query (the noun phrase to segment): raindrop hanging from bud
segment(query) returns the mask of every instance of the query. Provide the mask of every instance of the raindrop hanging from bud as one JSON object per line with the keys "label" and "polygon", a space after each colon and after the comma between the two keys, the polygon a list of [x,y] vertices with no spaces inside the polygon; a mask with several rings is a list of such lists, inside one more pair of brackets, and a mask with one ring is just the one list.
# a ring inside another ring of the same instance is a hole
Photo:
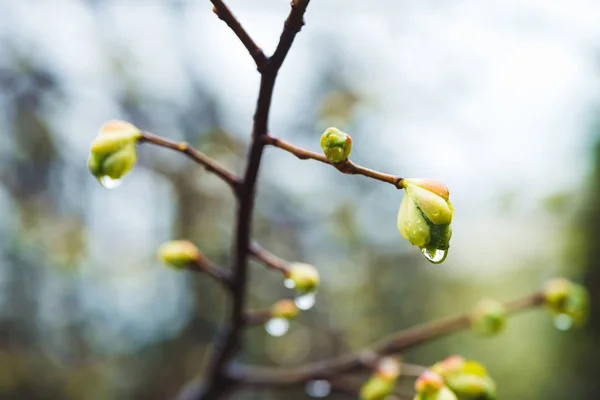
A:
{"label": "raindrop hanging from bud", "polygon": [[448,253],[447,249],[442,249],[427,247],[422,247],[421,250],[426,259],[432,263],[437,264],[439,264],[443,262],[446,258]]}
{"label": "raindrop hanging from bud", "polygon": [[561,331],[566,331],[570,330],[573,326],[573,318],[570,316],[566,314],[558,314],[554,316],[553,321],[555,328]]}
{"label": "raindrop hanging from bud", "polygon": [[122,181],[121,179],[113,179],[107,175],[103,175],[105,176],[100,177],[99,181],[101,185],[105,188],[110,190],[116,188],[121,185]]}
{"label": "raindrop hanging from bud", "polygon": [[265,325],[265,329],[269,335],[276,337],[280,337],[284,335],[288,332],[290,324],[289,319],[281,318],[271,318]]}
{"label": "raindrop hanging from bud", "polygon": [[307,383],[305,389],[307,394],[312,397],[317,398],[322,398],[328,396],[331,392],[331,384],[326,380],[312,380]]}
{"label": "raindrop hanging from bud", "polygon": [[301,310],[305,311],[310,309],[315,305],[316,301],[316,296],[315,292],[307,292],[296,297],[294,301],[297,307]]}

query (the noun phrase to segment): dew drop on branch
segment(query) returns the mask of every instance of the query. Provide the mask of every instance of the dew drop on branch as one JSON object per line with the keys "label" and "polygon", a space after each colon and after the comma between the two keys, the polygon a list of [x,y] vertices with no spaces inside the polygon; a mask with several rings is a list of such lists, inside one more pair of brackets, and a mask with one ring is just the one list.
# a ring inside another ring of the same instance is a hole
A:
{"label": "dew drop on branch", "polygon": [[299,295],[294,301],[297,307],[301,310],[308,310],[312,308],[315,304],[316,300],[315,292],[310,292]]}
{"label": "dew drop on branch", "polygon": [[280,337],[284,335],[288,332],[289,328],[289,320],[282,318],[271,318],[265,325],[265,329],[269,335],[276,337]]}
{"label": "dew drop on branch", "polygon": [[102,186],[107,189],[114,189],[118,187],[122,183],[122,179],[114,179],[106,175],[105,175],[101,177],[100,176],[99,181]]}
{"label": "dew drop on branch", "polygon": [[321,398],[325,397],[329,395],[331,391],[331,384],[326,380],[310,380],[306,385],[305,389],[307,394],[312,397],[317,398]]}

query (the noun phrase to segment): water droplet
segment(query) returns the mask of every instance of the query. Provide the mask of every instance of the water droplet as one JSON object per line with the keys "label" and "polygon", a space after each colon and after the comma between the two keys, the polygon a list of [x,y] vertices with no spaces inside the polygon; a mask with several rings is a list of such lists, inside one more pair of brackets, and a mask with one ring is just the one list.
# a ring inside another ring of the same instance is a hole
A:
{"label": "water droplet", "polygon": [[280,337],[286,334],[289,329],[289,320],[282,318],[272,318],[265,324],[265,328],[268,334],[275,337]]}
{"label": "water droplet", "polygon": [[559,314],[555,316],[553,321],[554,325],[558,330],[565,331],[569,330],[573,325],[573,321],[572,317],[566,314]]}
{"label": "water droplet", "polygon": [[295,303],[297,307],[301,310],[308,310],[312,308],[315,304],[316,300],[315,294],[314,292],[310,292],[301,295],[295,298]]}
{"label": "water droplet", "polygon": [[106,175],[101,177],[100,177],[99,181],[101,185],[107,189],[114,189],[118,187],[122,183],[122,179],[114,179]]}
{"label": "water droplet", "polygon": [[448,250],[437,249],[433,248],[422,247],[421,250],[423,254],[426,258],[429,261],[435,264],[439,264],[443,262],[446,258],[448,253]]}
{"label": "water droplet", "polygon": [[433,209],[435,210],[432,210],[432,215],[434,216],[438,216],[440,213],[441,212],[437,209]]}
{"label": "water droplet", "polygon": [[294,289],[295,287],[295,282],[291,279],[285,279],[284,282],[284,286],[289,289]]}
{"label": "water droplet", "polygon": [[309,396],[317,398],[321,398],[325,397],[329,395],[331,391],[331,384],[326,380],[312,380],[307,383],[305,388],[306,392]]}

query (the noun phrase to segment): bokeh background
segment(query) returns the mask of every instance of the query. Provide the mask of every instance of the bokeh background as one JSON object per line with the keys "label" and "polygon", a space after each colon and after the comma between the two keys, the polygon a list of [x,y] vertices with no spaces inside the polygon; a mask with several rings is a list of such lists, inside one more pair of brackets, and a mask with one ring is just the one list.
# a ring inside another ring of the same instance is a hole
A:
{"label": "bokeh background", "polygon": [[[265,365],[292,366],[359,348],[391,332],[468,309],[483,295],[505,300],[537,290],[550,276],[567,275],[590,288],[594,308],[600,297],[600,145],[600,3],[590,0],[557,1],[477,0],[313,0],[304,27],[282,69],[275,92],[271,123],[272,133],[316,151],[321,131],[332,124],[349,132],[354,140],[353,159],[363,165],[403,176],[436,178],[450,186],[455,210],[454,235],[448,260],[440,266],[430,264],[400,237],[395,222],[402,193],[383,183],[341,174],[319,163],[299,160],[277,149],[267,149],[260,177],[254,231],[261,244],[284,258],[312,263],[320,269],[323,282],[315,308],[302,314],[284,337],[271,337],[261,326],[248,330],[243,361]],[[235,171],[242,171],[259,79],[249,55],[223,22],[214,16],[209,0],[79,0],[1,0],[0,5],[0,399],[163,399],[173,397],[185,382],[203,372],[205,355],[224,312],[226,298],[210,279],[163,268],[154,257],[157,246],[167,239],[189,238],[218,263],[229,265],[235,204],[227,186],[180,155],[145,145],[139,149],[140,162],[117,190],[106,190],[93,179],[86,166],[89,145],[103,121],[122,118],[156,134],[189,142]],[[587,329],[559,332],[542,309],[514,317],[502,335],[488,340],[466,331],[406,353],[406,360],[427,365],[456,352],[482,361],[497,380],[502,399],[600,399],[600,321],[595,310]],[[268,54],[275,48],[289,6],[287,0],[229,0],[230,7]],[[252,263],[250,304],[258,309],[290,294],[278,274]],[[275,391],[251,390],[234,394],[234,399],[306,399],[305,387]]]}

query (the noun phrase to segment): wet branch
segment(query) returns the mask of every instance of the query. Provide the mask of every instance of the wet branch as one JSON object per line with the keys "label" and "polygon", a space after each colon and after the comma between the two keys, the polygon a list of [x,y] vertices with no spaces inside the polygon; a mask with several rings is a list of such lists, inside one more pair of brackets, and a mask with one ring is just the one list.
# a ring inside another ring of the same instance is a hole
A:
{"label": "wet branch", "polygon": [[[396,333],[370,346],[355,353],[344,355],[333,359],[307,364],[293,369],[267,368],[252,366],[237,366],[229,371],[230,378],[240,384],[254,386],[271,386],[292,385],[316,379],[327,379],[372,366],[374,357],[400,353],[434,339],[468,328],[470,324],[470,313],[465,313],[460,315],[416,326]],[[508,312],[512,314],[539,306],[543,304],[543,294],[539,292],[505,303]]]}
{"label": "wet branch", "polygon": [[[255,111],[251,142],[247,162],[246,171],[237,191],[238,205],[236,220],[234,256],[235,260],[232,270],[231,292],[231,302],[229,314],[226,318],[226,323],[216,340],[209,362],[206,376],[202,384],[194,383],[182,392],[181,399],[190,400],[214,400],[231,391],[234,383],[225,372],[228,363],[242,345],[242,331],[246,324],[246,319],[244,311],[246,300],[248,270],[247,265],[251,242],[251,225],[254,206],[255,190],[265,142],[263,138],[267,135],[269,115],[274,87],[277,75],[293,42],[303,23],[303,17],[310,0],[294,0],[277,47],[273,55],[267,62],[265,66],[259,69],[261,76],[260,88]],[[222,18],[232,16],[231,13],[223,15],[222,11],[227,9],[221,1],[211,0]],[[240,36],[240,32],[234,24],[232,28]],[[247,39],[241,36],[242,43]],[[248,47],[247,40],[244,44]]]}
{"label": "wet branch", "polygon": [[259,71],[263,69],[266,65],[268,60],[262,50],[256,44],[237,19],[231,12],[224,2],[220,0],[211,0],[214,6],[213,10],[219,18],[225,22],[237,36],[246,48],[254,60]]}
{"label": "wet branch", "polygon": [[208,171],[216,175],[225,182],[237,193],[239,182],[239,178],[234,174],[206,155],[190,146],[187,142],[175,142],[147,132],[142,132],[142,136],[138,143],[150,143],[162,147],[177,151],[184,154],[189,158],[201,165]]}
{"label": "wet branch", "polygon": [[284,150],[294,155],[298,158],[302,160],[312,159],[333,166],[341,172],[350,175],[361,175],[380,181],[394,185],[396,188],[401,189],[403,188],[402,182],[403,178],[369,169],[356,164],[349,160],[336,164],[332,164],[323,154],[304,149],[290,143],[282,139],[271,136],[266,136],[265,140],[267,144]]}
{"label": "wet branch", "polygon": [[266,266],[272,269],[282,272],[284,276],[287,276],[289,272],[289,262],[288,262],[269,252],[260,246],[258,243],[255,242],[250,245],[249,254],[254,257]]}

